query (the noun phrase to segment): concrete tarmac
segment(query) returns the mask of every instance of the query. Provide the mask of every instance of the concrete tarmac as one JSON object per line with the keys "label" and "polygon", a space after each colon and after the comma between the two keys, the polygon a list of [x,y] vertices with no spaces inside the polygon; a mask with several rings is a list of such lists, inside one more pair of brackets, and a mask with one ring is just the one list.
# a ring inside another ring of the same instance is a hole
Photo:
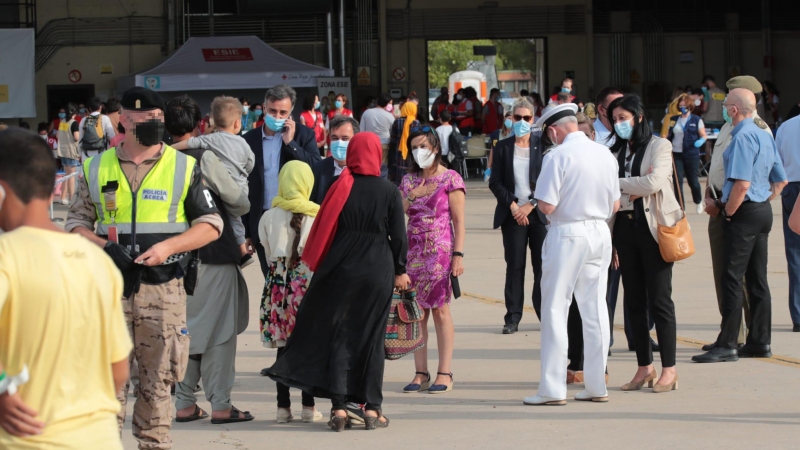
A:
{"label": "concrete tarmac", "polygon": [[[576,402],[571,399],[583,386],[570,385],[568,405],[559,407],[524,406],[521,399],[535,394],[540,376],[540,327],[529,301],[518,334],[502,335],[505,262],[500,231],[490,229],[496,202],[484,182],[467,182],[465,268],[460,284],[465,295],[452,303],[456,340],[452,370],[455,376],[454,391],[440,395],[400,393],[415,373],[412,356],[386,363],[384,386],[384,413],[392,419],[390,428],[365,433],[362,427],[336,434],[325,426],[331,405],[327,399],[318,399],[317,406],[326,419],[309,425],[300,422],[300,391],[292,390],[296,422],[276,424],[275,383],[258,373],[273,363],[276,352],[261,346],[258,330],[258,309],[264,280],[256,264],[244,270],[250,292],[250,326],[239,338],[236,362],[237,375],[233,395],[234,405],[255,415],[253,422],[220,426],[211,424],[209,419],[185,424],[173,423],[172,436],[175,449],[397,449],[584,448],[606,449],[637,448],[665,449],[688,448],[798,448],[797,433],[800,428],[800,393],[795,382],[800,376],[800,334],[792,333],[787,303],[788,283],[779,200],[773,203],[775,222],[770,236],[769,277],[773,303],[773,358],[704,365],[692,363],[690,357],[701,352],[698,347],[715,339],[720,320],[713,283],[707,233],[707,216],[688,212],[697,251],[692,258],[675,264],[673,275],[673,296],[677,310],[679,390],[655,396],[649,388],[638,392],[621,392],[619,387],[631,379],[637,367],[635,353],[628,351],[622,325],[622,291],[619,297],[614,330],[615,343],[609,362],[609,403]],[[133,401],[129,402],[123,441],[125,450],[137,449],[130,427]],[[436,372],[436,341],[430,341],[429,371]],[[526,300],[531,298],[532,270],[526,274]],[[211,411],[201,391],[199,407]],[[659,356],[655,355],[656,368],[660,371]]]}

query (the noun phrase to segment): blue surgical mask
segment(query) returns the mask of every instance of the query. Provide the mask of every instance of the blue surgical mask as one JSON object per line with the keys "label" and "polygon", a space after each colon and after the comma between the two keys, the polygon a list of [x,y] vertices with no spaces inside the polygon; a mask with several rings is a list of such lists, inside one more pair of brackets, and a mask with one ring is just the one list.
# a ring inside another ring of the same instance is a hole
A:
{"label": "blue surgical mask", "polygon": [[58,117],[61,119],[65,119],[66,117],[66,113],[58,113]]}
{"label": "blue surgical mask", "polygon": [[274,132],[282,132],[286,119],[278,119],[268,113],[265,117],[265,123],[268,128]]}
{"label": "blue surgical mask", "polygon": [[261,116],[263,113],[263,111],[261,110],[254,110],[254,115],[257,117]]}
{"label": "blue surgical mask", "polygon": [[732,124],[732,117],[729,116],[727,109],[727,107],[723,107],[722,110],[722,115],[725,122],[729,124]]}
{"label": "blue surgical mask", "polygon": [[630,139],[632,135],[633,131],[633,126],[630,120],[626,121],[620,122],[614,124],[614,128],[617,134],[621,139],[626,140]]}
{"label": "blue surgical mask", "polygon": [[522,137],[528,135],[531,131],[531,124],[523,120],[521,120],[513,123],[513,128],[515,136]]}
{"label": "blue surgical mask", "polygon": [[334,104],[336,109],[342,108],[343,106],[343,102],[339,100],[336,100]]}
{"label": "blue surgical mask", "polygon": [[337,141],[332,140],[330,146],[331,152],[334,159],[341,161],[345,161],[346,159],[347,148],[350,141],[336,140]]}
{"label": "blue surgical mask", "polygon": [[245,116],[249,111],[249,105],[245,105],[244,107],[243,105],[243,111]]}
{"label": "blue surgical mask", "polygon": [[505,128],[510,129],[513,127],[513,122],[510,118],[506,118],[508,119],[505,119],[504,124]]}
{"label": "blue surgical mask", "polygon": [[85,108],[79,108],[79,113],[83,114],[87,111],[86,110]]}
{"label": "blue surgical mask", "polygon": [[314,108],[315,110],[319,110],[321,105],[321,102],[317,101],[315,104]]}
{"label": "blue surgical mask", "polygon": [[561,90],[562,92],[566,92],[567,93],[571,92],[571,89],[570,89],[566,87],[562,87]]}
{"label": "blue surgical mask", "polygon": [[680,107],[679,110],[682,115],[686,114],[688,111],[689,110],[685,107]]}
{"label": "blue surgical mask", "polygon": [[704,87],[701,87],[701,89],[705,94],[708,90],[708,88],[706,86],[702,86]]}

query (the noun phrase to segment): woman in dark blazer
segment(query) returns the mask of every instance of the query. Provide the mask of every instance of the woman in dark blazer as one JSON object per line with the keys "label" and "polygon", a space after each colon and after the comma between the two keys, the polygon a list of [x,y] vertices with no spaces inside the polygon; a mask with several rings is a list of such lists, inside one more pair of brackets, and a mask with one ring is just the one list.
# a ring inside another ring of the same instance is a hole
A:
{"label": "woman in dark blazer", "polygon": [[493,169],[490,177],[489,186],[498,203],[495,211],[493,229],[501,228],[507,268],[504,296],[507,310],[503,334],[511,334],[516,332],[521,319],[524,302],[524,283],[526,264],[526,247],[530,248],[534,275],[533,303],[538,317],[540,313],[541,295],[540,283],[542,273],[541,250],[546,234],[546,217],[536,208],[533,193],[542,164],[543,150],[540,131],[532,132],[534,117],[534,106],[523,97],[514,103],[513,114],[515,136],[499,141],[493,153]]}

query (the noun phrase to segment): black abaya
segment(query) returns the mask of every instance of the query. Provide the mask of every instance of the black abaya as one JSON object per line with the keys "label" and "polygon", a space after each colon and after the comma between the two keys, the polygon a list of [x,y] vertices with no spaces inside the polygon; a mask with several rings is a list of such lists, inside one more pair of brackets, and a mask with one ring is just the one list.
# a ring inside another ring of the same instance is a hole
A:
{"label": "black abaya", "polygon": [[345,395],[348,401],[382,405],[385,328],[390,307],[395,275],[405,273],[407,240],[402,199],[397,187],[390,182],[377,177],[354,175],[354,185],[338,219],[337,231],[327,254],[321,262],[298,309],[296,324],[282,355],[268,371],[270,378],[324,399]]}

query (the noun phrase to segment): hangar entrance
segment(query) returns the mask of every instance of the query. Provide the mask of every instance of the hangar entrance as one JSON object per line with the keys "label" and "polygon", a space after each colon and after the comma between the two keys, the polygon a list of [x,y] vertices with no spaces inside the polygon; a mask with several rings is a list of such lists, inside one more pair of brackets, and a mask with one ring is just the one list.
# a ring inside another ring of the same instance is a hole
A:
{"label": "hangar entrance", "polygon": [[488,100],[491,89],[498,88],[501,92],[500,100],[508,110],[521,92],[538,93],[544,97],[547,84],[546,51],[546,38],[522,38],[518,39],[427,40],[427,64],[428,102],[429,116],[431,107],[443,87],[448,87],[451,103],[458,88],[471,86],[476,90],[480,99],[484,102]]}

